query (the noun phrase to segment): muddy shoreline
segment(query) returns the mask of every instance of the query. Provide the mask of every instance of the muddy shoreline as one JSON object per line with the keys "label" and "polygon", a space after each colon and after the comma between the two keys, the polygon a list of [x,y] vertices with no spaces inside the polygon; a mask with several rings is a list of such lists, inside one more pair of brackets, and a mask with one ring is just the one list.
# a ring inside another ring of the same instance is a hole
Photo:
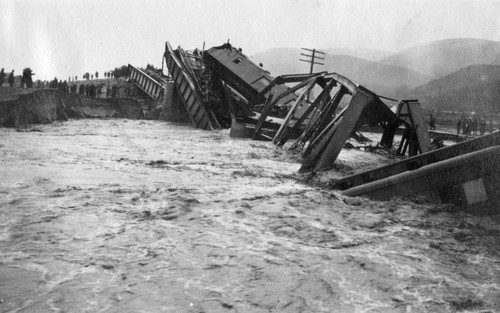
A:
{"label": "muddy shoreline", "polygon": [[[166,122],[118,119],[92,120],[82,119],[37,126],[38,132],[17,132],[12,129],[0,129],[1,176],[0,193],[0,312],[68,311],[73,312],[385,312],[495,312],[500,310],[500,216],[477,217],[453,211],[450,206],[404,201],[380,202],[348,197],[305,184],[297,172],[300,166],[296,158],[268,143],[229,138],[227,131],[208,132]],[[344,149],[339,158],[346,167],[354,168],[374,155]]]}

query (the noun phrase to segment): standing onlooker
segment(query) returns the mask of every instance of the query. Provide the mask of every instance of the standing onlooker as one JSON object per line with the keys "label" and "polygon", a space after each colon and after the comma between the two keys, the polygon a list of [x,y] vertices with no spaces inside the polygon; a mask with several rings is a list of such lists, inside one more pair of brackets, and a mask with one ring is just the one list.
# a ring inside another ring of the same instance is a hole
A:
{"label": "standing onlooker", "polygon": [[5,80],[5,75],[4,68],[2,68],[0,72],[0,86],[1,88]]}
{"label": "standing onlooker", "polygon": [[431,130],[435,130],[436,128],[436,124],[435,126],[436,120],[432,113],[430,115],[430,128]]}
{"label": "standing onlooker", "polygon": [[12,87],[14,86],[14,80],[15,82],[14,75],[14,70],[11,70],[13,71],[9,74],[8,81],[9,84],[11,88]]}
{"label": "standing onlooker", "polygon": [[481,119],[479,125],[479,129],[480,135],[484,135],[484,134],[486,131],[486,121],[483,119]]}

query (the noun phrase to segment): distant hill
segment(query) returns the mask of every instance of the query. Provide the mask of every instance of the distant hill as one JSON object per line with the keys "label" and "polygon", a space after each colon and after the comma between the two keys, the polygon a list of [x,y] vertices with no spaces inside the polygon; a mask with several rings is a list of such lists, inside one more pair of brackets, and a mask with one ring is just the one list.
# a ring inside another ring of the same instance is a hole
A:
{"label": "distant hill", "polygon": [[411,91],[398,95],[404,98],[418,98],[424,107],[438,109],[458,111],[473,111],[487,113],[500,113],[500,65],[482,65],[471,65],[436,80],[430,82]]}
{"label": "distant hill", "polygon": [[[345,76],[365,86],[375,92],[381,94],[388,96],[393,96],[399,91],[411,89],[428,82],[431,78],[418,72],[401,67],[382,64],[347,55],[325,55],[324,66],[315,66],[314,72],[323,71],[335,72]],[[293,48],[275,48],[256,54],[250,58],[256,63],[263,63],[264,68],[269,71],[274,76],[286,74],[309,73],[309,64],[299,61],[301,50]]]}
{"label": "distant hill", "polygon": [[466,66],[478,64],[487,64],[500,65],[500,42],[478,39],[450,39],[442,40],[404,50],[391,56],[385,58],[379,61],[380,63],[408,68],[430,76],[434,78],[439,78],[456,71]]}
{"label": "distant hill", "polygon": [[323,50],[322,51],[330,55],[346,55],[363,59],[369,61],[376,62],[383,59],[388,57],[394,54],[393,52],[384,51],[380,50],[369,49],[339,48],[332,48]]}

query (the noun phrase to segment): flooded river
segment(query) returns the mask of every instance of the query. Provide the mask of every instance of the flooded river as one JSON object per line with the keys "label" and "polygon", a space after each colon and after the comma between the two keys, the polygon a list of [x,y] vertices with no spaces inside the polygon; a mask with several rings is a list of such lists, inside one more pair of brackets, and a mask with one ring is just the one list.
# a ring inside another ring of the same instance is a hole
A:
{"label": "flooded river", "polygon": [[[346,198],[336,193],[309,186],[296,174],[300,166],[297,158],[269,143],[229,138],[227,131],[209,132],[158,121],[110,120],[79,120],[36,127],[38,131],[21,132],[0,128],[0,312],[500,312],[500,217],[476,217],[454,212],[450,206],[404,201],[376,202],[358,198]],[[345,150],[340,154],[344,165],[353,167],[372,156]]]}

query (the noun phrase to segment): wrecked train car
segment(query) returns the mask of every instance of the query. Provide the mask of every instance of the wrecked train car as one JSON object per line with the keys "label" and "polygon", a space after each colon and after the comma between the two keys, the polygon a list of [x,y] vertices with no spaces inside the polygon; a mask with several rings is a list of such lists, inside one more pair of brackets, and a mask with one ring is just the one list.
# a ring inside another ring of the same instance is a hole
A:
{"label": "wrecked train car", "polygon": [[[268,87],[274,79],[270,74],[261,67],[252,62],[239,50],[227,43],[220,46],[211,48],[203,53],[203,63],[211,72],[215,79],[221,80],[231,88],[239,93],[253,106],[265,103],[270,94],[278,95],[286,92],[288,89],[284,84],[275,84],[268,90],[264,93],[261,92]],[[278,106],[285,106],[295,99],[295,94],[289,94],[278,102]]]}

